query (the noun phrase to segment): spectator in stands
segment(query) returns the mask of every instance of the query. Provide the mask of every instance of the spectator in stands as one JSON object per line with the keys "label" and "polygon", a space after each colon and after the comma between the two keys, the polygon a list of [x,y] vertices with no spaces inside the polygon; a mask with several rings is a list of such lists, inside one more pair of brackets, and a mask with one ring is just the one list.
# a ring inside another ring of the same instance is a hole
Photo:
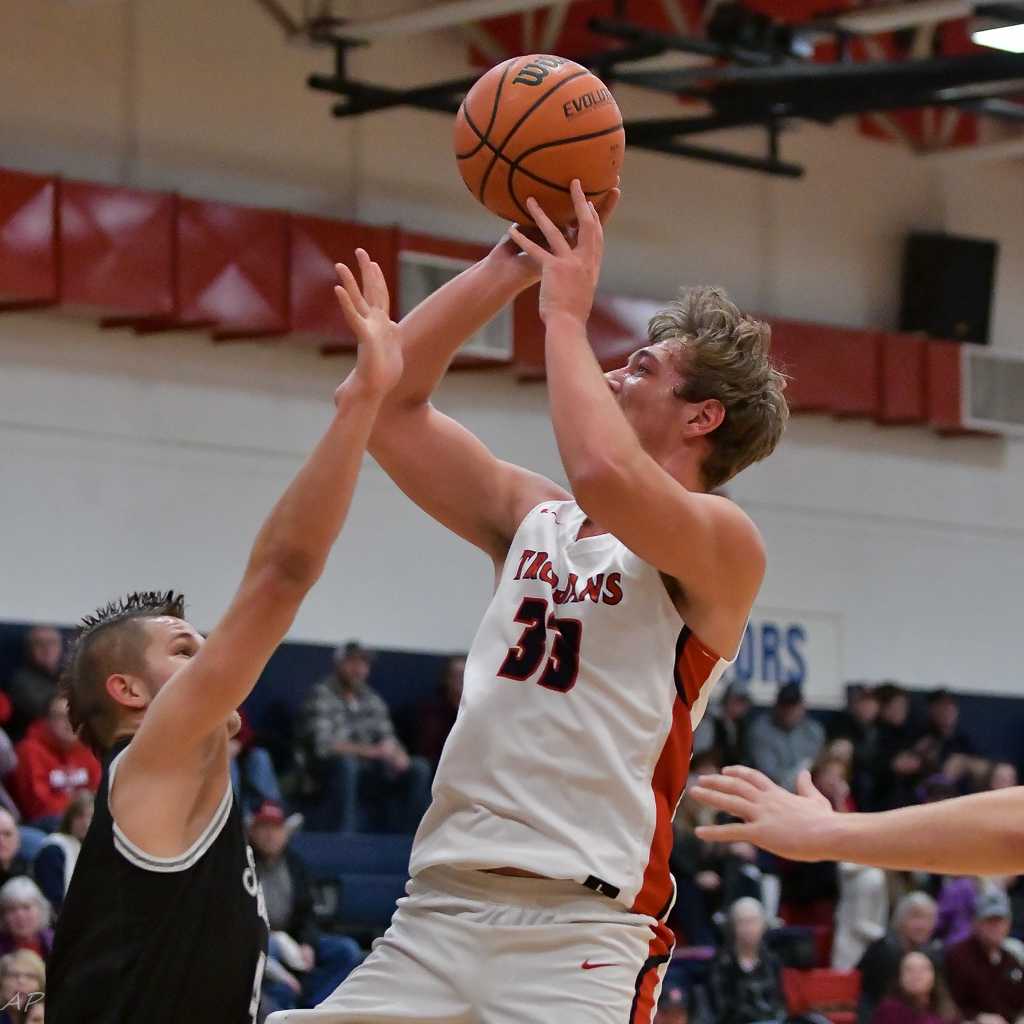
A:
{"label": "spectator in stands", "polygon": [[749,682],[737,679],[729,683],[724,692],[721,703],[714,713],[706,716],[699,727],[703,741],[698,745],[695,738],[695,750],[704,749],[712,750],[722,765],[745,763],[748,751],[747,735],[752,719],[752,704],[749,694]]}
{"label": "spectator in stands", "polygon": [[78,739],[70,723],[66,699],[58,696],[50,701],[46,717],[34,723],[17,747],[18,764],[12,777],[12,791],[25,819],[31,823],[47,829],[55,828],[75,793],[84,789],[95,793],[100,779],[100,765],[88,747]]}
{"label": "spectator in stands", "polygon": [[46,715],[50,703],[57,693],[59,676],[63,658],[63,638],[57,629],[47,626],[37,626],[28,630],[25,636],[22,663],[13,671],[6,688],[12,707],[12,716],[8,728],[14,741],[21,739],[30,724]]}
{"label": "spectator in stands", "polygon": [[986,782],[985,789],[994,790],[1018,786],[1018,773],[1015,765],[1008,762],[995,762],[990,768]]}
{"label": "spectator in stands", "polygon": [[879,751],[880,733],[879,717],[880,705],[877,694],[866,684],[853,684],[847,690],[847,709],[840,713],[830,728],[828,734],[831,741],[847,740],[852,744],[853,756],[850,775],[851,792],[857,807],[863,808],[872,806],[874,801],[873,787]]}
{"label": "spectator in stands", "polygon": [[242,724],[238,734],[229,741],[230,773],[234,795],[243,811],[249,811],[266,801],[282,802],[280,787],[270,755],[267,750],[255,744],[255,735],[244,711],[239,712]]}
{"label": "spectator in stands", "polygon": [[301,992],[296,994],[288,984],[277,983],[268,994],[277,1009],[293,1009],[300,995],[302,1006],[311,1007],[327,998],[362,958],[360,947],[352,938],[324,934],[317,928],[309,879],[303,861],[288,846],[291,835],[300,822],[298,815],[287,819],[280,804],[266,800],[248,820],[248,832],[256,863],[256,871],[263,890],[271,932],[272,954],[276,945],[280,958],[300,975]]}
{"label": "spectator in stands", "polygon": [[938,921],[935,936],[947,947],[957,944],[970,936],[973,931],[979,892],[978,880],[969,876],[944,876],[941,882],[938,895]]}
{"label": "spectator in stands", "polygon": [[882,1000],[890,991],[898,979],[902,959],[909,952],[923,952],[937,965],[941,964],[941,947],[932,940],[937,921],[937,907],[935,901],[924,892],[912,892],[903,897],[896,906],[892,928],[888,934],[869,945],[858,966],[862,979],[862,989],[858,1017],[860,1024],[866,1024]]}
{"label": "spectator in stands", "polygon": [[779,688],[773,712],[758,718],[752,725],[748,733],[748,763],[760,770],[779,785],[793,790],[797,775],[814,763],[824,746],[825,736],[822,725],[808,717],[800,686],[790,683]]}
{"label": "spectator in stands", "polygon": [[685,990],[676,985],[671,985],[664,988],[658,1002],[657,1010],[653,1024],[689,1024],[688,1000]]}
{"label": "spectator in stands", "polygon": [[28,1008],[19,1024],[45,1024],[45,999],[38,1002],[33,1002]]}
{"label": "spectator in stands", "polygon": [[[690,946],[714,945],[715,939],[713,916],[723,907],[729,907],[742,897],[752,897],[760,901],[762,894],[762,872],[758,866],[756,849],[748,843],[718,844],[699,840],[694,831],[698,824],[712,824],[717,817],[715,812],[687,798],[684,794],[673,823],[675,833],[670,865],[679,892],[671,922]],[[717,773],[721,767],[713,748],[694,757],[690,770],[688,785],[692,785],[703,775]]]}
{"label": "spectator in stands", "polygon": [[51,908],[36,883],[27,877],[21,876],[10,879],[0,887],[0,956],[18,949],[29,949],[46,960],[52,948],[53,931],[50,927]]}
{"label": "spectator in stands", "polygon": [[460,655],[447,658],[436,692],[416,706],[414,721],[410,730],[412,748],[417,755],[426,759],[435,770],[440,759],[444,744],[455,722],[462,696],[466,657]]}
{"label": "spectator in stands", "polygon": [[380,831],[414,832],[429,800],[430,766],[420,757],[411,758],[396,737],[387,705],[368,683],[370,660],[368,653],[354,641],[335,651],[335,671],[312,687],[302,709],[299,734],[305,746],[307,762],[329,798],[347,802],[353,789],[363,810]]}
{"label": "spectator in stands", "polygon": [[757,1024],[783,1021],[786,1015],[781,976],[781,962],[764,944],[766,925],[763,908],[757,900],[745,898],[736,902],[729,911],[730,933],[728,944],[719,952],[711,968],[710,981],[716,1024]]}
{"label": "spectator in stands", "polygon": [[900,964],[898,983],[894,993],[882,1001],[871,1019],[871,1024],[959,1024],[961,1017],[932,961],[922,953],[912,952],[905,955]]}
{"label": "spectator in stands", "polygon": [[928,698],[927,723],[915,746],[922,759],[923,770],[927,773],[940,773],[955,782],[959,782],[966,774],[976,753],[975,745],[959,726],[959,707],[954,696],[948,689],[941,688],[932,692]]}
{"label": "spectator in stands", "polygon": [[[832,951],[832,967],[839,970],[849,970],[855,968],[869,945],[885,935],[889,914],[889,892],[887,875],[881,869],[845,862],[838,865],[839,897],[835,912],[835,929]],[[848,787],[842,774],[845,763],[834,758],[827,758],[816,768],[815,777],[819,790],[829,797],[834,809],[841,812],[852,810]]]}
{"label": "spectator in stands", "polygon": [[[18,758],[15,748],[6,732],[0,727],[0,778],[7,779],[16,768],[18,763]],[[0,811],[5,811],[17,822],[21,821],[22,815],[13,797],[4,783],[0,783]]]}
{"label": "spectator in stands", "polygon": [[5,884],[10,878],[30,874],[30,864],[21,851],[21,836],[17,823],[12,815],[4,809],[0,809],[0,885]]}
{"label": "spectator in stands", "polygon": [[33,866],[33,876],[55,913],[59,914],[66,895],[82,844],[92,820],[94,808],[94,795],[87,791],[81,791],[72,798],[63,814],[59,828],[47,838],[36,855]]}
{"label": "spectator in stands", "polygon": [[878,767],[874,785],[875,805],[866,809],[890,809],[909,805],[916,802],[915,790],[923,771],[923,757],[914,749],[916,739],[909,721],[910,704],[907,692],[893,682],[878,687],[880,728],[879,735]]}
{"label": "spectator in stands", "polygon": [[1010,905],[1005,893],[994,887],[986,890],[979,898],[974,934],[948,950],[946,956],[946,970],[952,995],[966,1019],[983,1024],[1014,1024],[1024,1013],[1024,966],[1015,954],[1006,947],[1010,926]]}
{"label": "spectator in stands", "polygon": [[[810,863],[789,861],[779,857],[778,872],[781,881],[780,916],[790,925],[817,927],[831,930],[835,919],[839,893],[839,875],[837,863],[826,861]],[[845,777],[845,765],[836,759],[823,759],[812,768],[812,781],[829,800],[834,810],[844,812],[849,810],[849,787]]]}
{"label": "spectator in stands", "polygon": [[21,949],[0,957],[0,1024],[22,1024],[24,1010],[31,999],[34,1003],[41,994],[45,992],[45,966],[41,956],[29,950]]}

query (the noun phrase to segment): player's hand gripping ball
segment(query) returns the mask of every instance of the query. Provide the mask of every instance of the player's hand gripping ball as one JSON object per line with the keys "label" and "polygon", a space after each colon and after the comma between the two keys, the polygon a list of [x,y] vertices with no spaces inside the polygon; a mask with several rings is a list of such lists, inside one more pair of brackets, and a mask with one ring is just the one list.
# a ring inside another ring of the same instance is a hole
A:
{"label": "player's hand gripping ball", "polygon": [[569,184],[579,178],[587,198],[597,204],[618,182],[625,144],[621,113],[608,88],[585,67],[557,56],[535,55],[511,58],[482,75],[467,95],[456,117],[454,141],[459,170],[468,188],[483,205],[501,218],[526,224],[532,221],[525,199],[535,197],[556,226],[565,227],[576,219]]}

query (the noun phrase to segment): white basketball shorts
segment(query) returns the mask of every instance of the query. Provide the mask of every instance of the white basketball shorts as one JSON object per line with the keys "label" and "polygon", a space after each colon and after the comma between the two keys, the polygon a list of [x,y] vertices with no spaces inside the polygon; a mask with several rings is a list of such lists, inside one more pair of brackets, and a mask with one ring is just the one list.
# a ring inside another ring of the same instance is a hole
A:
{"label": "white basketball shorts", "polygon": [[327,1000],[312,1010],[290,1010],[271,1014],[266,1024],[583,1024],[650,1024],[672,947],[671,931],[653,918],[637,914],[572,882],[511,877],[434,867],[411,879],[386,934],[376,942],[370,955]]}

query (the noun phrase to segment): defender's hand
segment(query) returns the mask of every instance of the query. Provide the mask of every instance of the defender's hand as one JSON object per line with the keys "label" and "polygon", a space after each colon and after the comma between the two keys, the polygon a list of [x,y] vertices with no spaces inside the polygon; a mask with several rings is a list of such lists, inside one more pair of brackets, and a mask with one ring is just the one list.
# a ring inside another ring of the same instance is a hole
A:
{"label": "defender's hand", "polygon": [[797,781],[797,793],[792,793],[779,787],[759,771],[744,766],[730,766],[720,775],[705,776],[688,792],[692,798],[705,805],[740,819],[740,823],[698,827],[695,833],[703,840],[713,842],[748,842],[791,860],[811,861],[822,859],[815,842],[835,814],[827,798],[815,788],[807,771],[802,772]]}
{"label": "defender's hand", "polygon": [[[583,324],[589,316],[600,271],[603,254],[603,230],[601,217],[595,205],[587,200],[578,179],[574,179],[571,188],[577,223],[567,236],[548,217],[534,198],[527,199],[527,206],[544,238],[547,249],[515,225],[509,231],[509,236],[541,270],[540,316],[546,322],[557,315],[566,315]],[[617,201],[617,189],[611,193],[609,202],[612,209]]]}
{"label": "defender's hand", "polygon": [[338,391],[359,390],[375,397],[383,396],[397,384],[402,374],[403,362],[398,326],[390,317],[390,299],[386,282],[380,267],[362,248],[356,250],[362,282],[361,289],[350,269],[345,264],[337,264],[335,268],[341,283],[334,289],[346,320],[355,335],[358,344],[357,367]]}

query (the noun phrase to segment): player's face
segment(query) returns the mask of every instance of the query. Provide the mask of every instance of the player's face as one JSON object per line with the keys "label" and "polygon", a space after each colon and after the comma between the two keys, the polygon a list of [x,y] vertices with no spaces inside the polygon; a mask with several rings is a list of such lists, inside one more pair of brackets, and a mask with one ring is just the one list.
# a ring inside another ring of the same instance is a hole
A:
{"label": "player's face", "polygon": [[[161,617],[144,620],[144,626],[150,635],[146,653],[146,681],[149,687],[151,699],[155,697],[167,682],[194,657],[198,654],[205,642],[205,638],[187,621],[172,617]],[[235,736],[240,729],[241,723],[239,715],[235,711],[227,722],[228,736]]]}
{"label": "player's face", "polygon": [[645,449],[656,458],[660,452],[672,452],[682,439],[707,434],[709,422],[721,422],[721,404],[713,400],[693,403],[679,397],[685,387],[686,378],[680,367],[683,363],[682,346],[678,341],[665,341],[643,347],[632,354],[626,365],[605,375],[609,387]]}

